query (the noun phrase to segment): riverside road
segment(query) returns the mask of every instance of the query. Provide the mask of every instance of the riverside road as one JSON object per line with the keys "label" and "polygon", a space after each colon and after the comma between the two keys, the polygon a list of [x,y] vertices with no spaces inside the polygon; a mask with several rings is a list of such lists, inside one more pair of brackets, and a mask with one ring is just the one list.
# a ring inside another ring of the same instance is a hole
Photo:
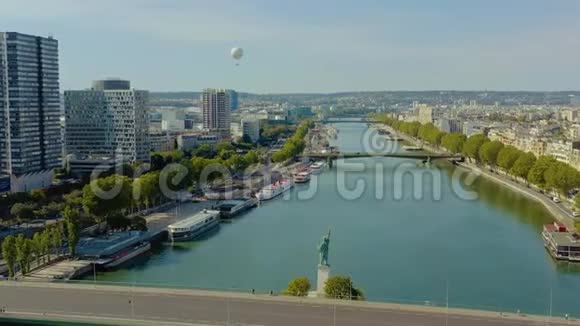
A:
{"label": "riverside road", "polygon": [[113,324],[134,324],[145,325],[149,324],[234,325],[318,326],[323,325],[399,326],[420,325],[438,326],[449,325],[463,326],[504,325],[580,325],[574,321],[555,318],[548,321],[545,317],[508,315],[491,312],[416,306],[366,302],[350,302],[308,298],[300,299],[289,297],[175,289],[159,289],[136,287],[72,284],[36,283],[7,282],[0,282],[0,304],[6,311],[0,315],[9,318],[29,318],[68,321],[84,321]]}

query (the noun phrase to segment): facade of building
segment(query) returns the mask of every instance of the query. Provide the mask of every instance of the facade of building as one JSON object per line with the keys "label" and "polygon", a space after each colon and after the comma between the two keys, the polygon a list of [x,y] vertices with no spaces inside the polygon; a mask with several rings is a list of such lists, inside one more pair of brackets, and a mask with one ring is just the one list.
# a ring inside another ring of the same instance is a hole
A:
{"label": "facade of building", "polygon": [[462,131],[462,122],[456,119],[443,118],[439,120],[439,129],[444,132],[449,133],[461,133]]}
{"label": "facade of building", "polygon": [[580,149],[580,141],[573,141],[575,142],[559,140],[561,141],[552,141],[547,143],[546,150],[546,155],[551,155],[559,161],[568,164],[574,165],[572,163],[573,149]]}
{"label": "facade of building", "polygon": [[170,151],[175,149],[176,136],[175,133],[169,132],[162,132],[158,133],[153,133],[149,135],[150,141],[151,151],[158,152],[163,152]]}
{"label": "facade of building", "polygon": [[260,124],[259,120],[250,118],[248,119],[242,119],[241,122],[242,136],[246,135],[250,137],[250,138],[253,142],[257,142],[259,140],[260,134]]}
{"label": "facade of building", "polygon": [[231,111],[236,111],[239,107],[238,93],[234,90],[229,89],[228,92],[230,103],[230,107]]}
{"label": "facade of building", "polygon": [[78,159],[87,156],[106,156],[111,157],[122,156],[126,162],[150,162],[149,152],[151,148],[149,136],[149,122],[148,95],[147,91],[131,89],[129,81],[113,80],[106,80],[93,83],[95,87],[89,90],[71,91],[65,91],[66,141],[66,149],[68,154],[74,154]]}
{"label": "facade of building", "polygon": [[230,132],[231,119],[230,116],[230,98],[226,89],[205,89],[201,96],[203,123],[203,128],[208,132],[221,134],[224,137],[229,136]]}
{"label": "facade of building", "polygon": [[562,116],[563,120],[569,121],[572,122],[577,121],[578,115],[578,111],[576,110],[566,110],[562,111]]}
{"label": "facade of building", "polygon": [[428,106],[423,104],[418,107],[417,120],[418,121],[422,124],[432,123],[433,121],[433,110],[432,108]]}
{"label": "facade of building", "polygon": [[213,147],[215,145],[220,141],[219,135],[215,134],[203,134],[196,133],[192,134],[182,134],[177,136],[177,150],[187,151],[195,148],[201,145],[208,145]]}
{"label": "facade of building", "polygon": [[0,32],[0,175],[10,176],[10,191],[17,192],[24,191],[51,186],[53,170],[62,166],[62,139],[60,121],[59,67],[58,58],[58,41],[51,37],[47,38],[11,32]]}

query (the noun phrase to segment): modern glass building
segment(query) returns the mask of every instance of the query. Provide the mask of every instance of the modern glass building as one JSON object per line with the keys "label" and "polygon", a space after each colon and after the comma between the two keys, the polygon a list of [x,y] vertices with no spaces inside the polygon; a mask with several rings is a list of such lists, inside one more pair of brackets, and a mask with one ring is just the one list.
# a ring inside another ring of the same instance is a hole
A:
{"label": "modern glass building", "polygon": [[0,32],[0,135],[0,173],[11,177],[11,191],[28,191],[32,189],[46,187],[51,184],[53,169],[61,166],[62,145],[60,119],[59,69],[58,58],[58,41],[50,37],[41,37],[12,32]]}
{"label": "modern glass building", "polygon": [[149,136],[149,119],[148,91],[131,89],[129,81],[113,79],[93,82],[93,88],[86,90],[72,90],[64,92],[66,124],[66,154],[74,154],[75,159],[119,158],[127,162],[149,162],[150,141]]}

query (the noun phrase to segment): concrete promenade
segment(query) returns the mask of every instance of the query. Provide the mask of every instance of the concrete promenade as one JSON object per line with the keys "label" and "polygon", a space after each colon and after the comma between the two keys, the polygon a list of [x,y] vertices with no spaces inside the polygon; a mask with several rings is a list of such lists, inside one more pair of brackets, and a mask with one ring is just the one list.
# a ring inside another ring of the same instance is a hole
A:
{"label": "concrete promenade", "polygon": [[0,283],[0,304],[5,310],[0,317],[66,321],[121,325],[235,325],[318,326],[322,325],[401,326],[424,325],[442,326],[525,325],[580,325],[578,321],[554,317],[502,314],[495,312],[412,305],[276,296],[180,289],[119,286],[4,281]]}

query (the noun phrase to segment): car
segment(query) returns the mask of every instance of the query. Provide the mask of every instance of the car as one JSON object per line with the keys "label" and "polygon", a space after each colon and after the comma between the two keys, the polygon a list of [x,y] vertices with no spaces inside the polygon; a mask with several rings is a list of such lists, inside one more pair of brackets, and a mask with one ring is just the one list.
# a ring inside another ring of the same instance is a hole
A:
{"label": "car", "polygon": [[561,200],[557,197],[552,197],[552,201],[555,203],[559,203],[560,201]]}

